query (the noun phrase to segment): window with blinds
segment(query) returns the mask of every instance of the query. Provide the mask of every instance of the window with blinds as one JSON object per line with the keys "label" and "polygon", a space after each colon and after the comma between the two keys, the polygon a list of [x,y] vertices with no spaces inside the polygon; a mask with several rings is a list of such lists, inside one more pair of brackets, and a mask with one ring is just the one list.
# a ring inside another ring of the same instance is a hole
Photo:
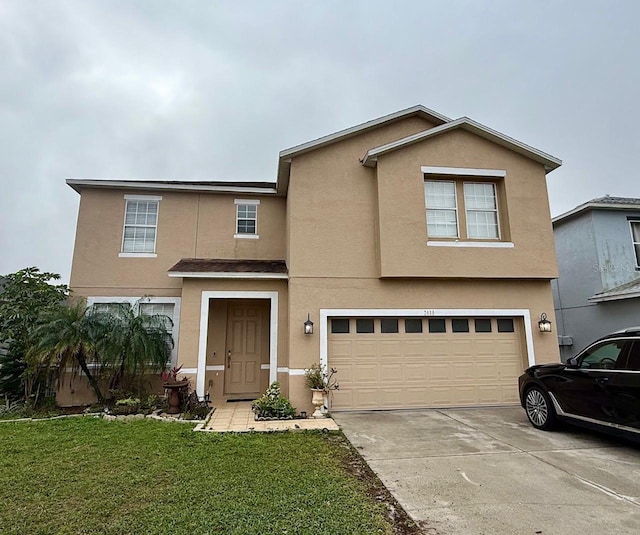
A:
{"label": "window with blinds", "polygon": [[158,212],[158,201],[154,200],[127,200],[126,203],[122,250],[123,253],[155,253]]}

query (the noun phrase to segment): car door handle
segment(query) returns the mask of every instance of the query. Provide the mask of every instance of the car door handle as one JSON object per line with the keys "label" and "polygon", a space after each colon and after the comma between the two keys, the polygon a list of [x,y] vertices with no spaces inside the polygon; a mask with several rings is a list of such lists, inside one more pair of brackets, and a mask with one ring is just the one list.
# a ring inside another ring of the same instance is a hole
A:
{"label": "car door handle", "polygon": [[601,377],[596,379],[597,382],[603,384],[609,381],[609,377]]}

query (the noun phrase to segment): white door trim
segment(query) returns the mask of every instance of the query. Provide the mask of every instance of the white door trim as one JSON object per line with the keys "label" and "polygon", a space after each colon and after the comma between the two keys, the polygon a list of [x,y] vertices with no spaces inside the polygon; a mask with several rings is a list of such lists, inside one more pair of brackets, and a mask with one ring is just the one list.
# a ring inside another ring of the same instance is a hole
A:
{"label": "white door trim", "polygon": [[196,393],[202,398],[205,394],[205,383],[207,340],[209,317],[209,301],[212,299],[270,299],[270,335],[269,360],[270,364],[269,371],[269,383],[277,380],[277,354],[278,326],[278,292],[254,291],[202,291],[199,339],[198,361],[196,381]]}
{"label": "white door trim", "polygon": [[503,317],[520,317],[524,319],[525,339],[529,366],[534,366],[535,360],[530,309],[525,309],[320,309],[320,364],[328,367],[328,317],[386,317],[390,316],[407,317],[478,317],[482,316]]}

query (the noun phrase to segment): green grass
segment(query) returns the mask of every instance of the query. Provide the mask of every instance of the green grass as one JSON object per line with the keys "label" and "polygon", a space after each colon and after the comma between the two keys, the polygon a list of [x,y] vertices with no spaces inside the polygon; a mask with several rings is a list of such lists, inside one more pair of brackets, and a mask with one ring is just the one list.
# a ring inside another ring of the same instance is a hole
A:
{"label": "green grass", "polygon": [[349,473],[343,466],[351,454],[342,435],[307,432],[260,434],[214,434],[193,432],[189,426],[146,420],[126,423],[86,417],[40,422],[2,423],[0,429],[0,534],[74,533],[143,534],[183,533],[188,534],[351,534],[394,533],[385,513],[385,505],[371,497],[367,484]]}

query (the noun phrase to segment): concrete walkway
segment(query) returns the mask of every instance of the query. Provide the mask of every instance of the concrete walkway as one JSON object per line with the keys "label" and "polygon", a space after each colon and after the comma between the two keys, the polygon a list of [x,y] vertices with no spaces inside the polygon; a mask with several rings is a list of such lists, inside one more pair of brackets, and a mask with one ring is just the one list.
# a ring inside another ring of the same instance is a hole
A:
{"label": "concrete walkway", "polygon": [[332,418],[318,419],[305,419],[265,421],[255,421],[250,402],[227,402],[217,408],[208,423],[200,430],[204,431],[221,432],[259,432],[321,429],[336,430],[340,429]]}
{"label": "concrete walkway", "polygon": [[415,520],[424,522],[426,533],[444,535],[452,534],[487,535],[510,534],[553,535],[562,534],[601,535],[607,533],[619,535],[640,533],[640,446],[571,427],[552,433],[535,430],[530,426],[521,407],[502,408],[334,413],[334,417],[346,435],[389,489]]}

